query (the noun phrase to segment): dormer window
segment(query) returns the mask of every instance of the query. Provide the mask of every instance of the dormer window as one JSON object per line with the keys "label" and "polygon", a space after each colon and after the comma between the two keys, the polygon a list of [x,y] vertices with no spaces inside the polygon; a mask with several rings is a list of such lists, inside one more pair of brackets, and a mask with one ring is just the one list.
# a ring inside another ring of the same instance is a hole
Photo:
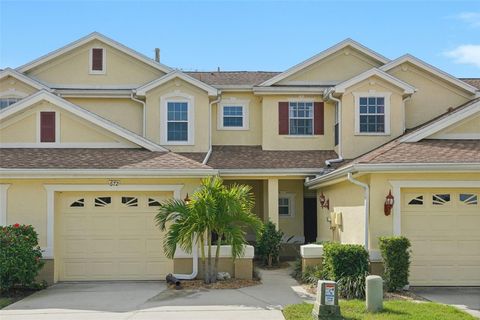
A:
{"label": "dormer window", "polygon": [[7,98],[0,98],[0,110],[1,110],[19,101],[20,99],[21,98],[16,98],[11,97]]}
{"label": "dormer window", "polygon": [[355,135],[390,135],[390,99],[391,93],[385,92],[377,92],[359,93],[355,92],[353,94],[355,98]]}
{"label": "dormer window", "polygon": [[90,73],[93,74],[105,74],[105,49],[103,48],[92,48],[90,52]]}

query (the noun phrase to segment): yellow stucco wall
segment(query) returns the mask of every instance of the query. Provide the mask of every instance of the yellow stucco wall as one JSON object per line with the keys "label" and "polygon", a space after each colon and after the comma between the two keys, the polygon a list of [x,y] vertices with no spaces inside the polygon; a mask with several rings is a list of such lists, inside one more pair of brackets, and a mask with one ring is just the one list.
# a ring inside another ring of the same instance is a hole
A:
{"label": "yellow stucco wall", "polygon": [[[379,78],[374,76],[359,83],[349,88],[342,97],[342,150],[344,159],[352,159],[373,149],[403,134],[404,130],[404,104],[402,100],[402,91],[397,87]],[[384,119],[390,122],[390,133],[378,135],[360,134],[355,134],[355,93],[367,93],[374,94],[375,92],[380,93],[391,93],[390,100],[390,119]]]}
{"label": "yellow stucco wall", "polygon": [[161,112],[161,100],[162,96],[173,94],[173,100],[177,97],[180,99],[185,99],[182,94],[188,95],[194,97],[194,104],[193,108],[194,114],[194,138],[193,145],[176,145],[170,144],[164,145],[169,149],[175,152],[206,152],[208,149],[208,118],[209,98],[206,92],[180,79],[172,79],[172,80],[148,92],[146,96],[146,137],[154,142],[161,143],[161,135],[166,134],[166,129],[163,120],[164,115]]}
{"label": "yellow stucco wall", "polygon": [[35,143],[36,141],[37,130],[36,127],[36,113],[29,112],[25,117],[18,121],[9,120],[11,121],[3,121],[0,124],[0,143]]}
{"label": "yellow stucco wall", "polygon": [[[102,86],[103,85],[113,86],[118,85],[136,87],[142,84],[146,83],[163,75],[164,73],[136,59],[97,40],[92,41],[83,45],[50,61],[40,65],[28,71],[28,75],[32,77],[43,81],[49,84]],[[90,49],[93,47],[102,47],[106,49],[106,70],[105,74],[90,74],[89,69]]]}
{"label": "yellow stucco wall", "polygon": [[473,98],[473,96],[447,82],[416,67],[409,63],[404,63],[390,70],[389,73],[415,87],[417,90],[406,104],[406,128],[409,129],[417,126],[437,116],[446,112],[448,108],[458,106]]}
{"label": "yellow stucco wall", "polygon": [[33,94],[38,90],[23,82],[11,76],[8,76],[0,80],[0,97],[22,97]]}
{"label": "yellow stucco wall", "polygon": [[[364,204],[363,189],[347,181],[321,188],[317,192],[317,197],[322,192],[329,201],[329,209],[325,208],[317,207],[317,241],[334,241],[343,243],[364,244]],[[330,216],[330,212],[339,212],[342,216],[342,226],[332,231],[330,228],[331,224],[327,220]]]}
{"label": "yellow stucco wall", "polygon": [[248,130],[239,130],[219,129],[218,125],[218,121],[223,121],[218,112],[219,104],[214,104],[212,110],[212,141],[214,145],[261,145],[262,141],[262,107],[261,98],[250,93],[235,93],[222,93],[222,101],[230,100],[234,106],[233,98],[239,100],[248,101],[249,117],[249,126]]}
{"label": "yellow stucco wall", "polygon": [[450,135],[455,134],[480,134],[480,114],[476,116],[467,117],[468,118],[453,125],[448,127],[427,138],[432,139],[440,138]]}
{"label": "yellow stucco wall", "polygon": [[324,135],[301,136],[283,135],[279,135],[279,115],[278,106],[279,102],[298,101],[312,101],[319,102],[323,101],[320,96],[308,96],[278,95],[272,96],[268,95],[263,97],[262,114],[262,144],[264,150],[332,150],[334,146],[334,113],[335,109],[333,104],[325,103],[324,108]]}
{"label": "yellow stucco wall", "polygon": [[349,79],[356,75],[374,67],[378,67],[379,63],[366,55],[350,47],[347,47],[315,63],[280,81],[279,84],[285,84],[291,82],[299,81],[303,82],[308,81],[334,82],[335,83]]}
{"label": "yellow stucco wall", "polygon": [[143,107],[141,104],[130,99],[120,98],[111,99],[109,98],[65,98],[75,104],[104,118],[113,122],[137,134],[142,135],[143,125]]}
{"label": "yellow stucco wall", "polygon": [[295,236],[304,236],[303,219],[304,208],[303,205],[303,180],[279,180],[279,186],[278,188],[280,196],[283,193],[290,193],[294,194],[295,204],[295,211],[293,217],[279,217],[279,229],[284,232],[286,237]]}

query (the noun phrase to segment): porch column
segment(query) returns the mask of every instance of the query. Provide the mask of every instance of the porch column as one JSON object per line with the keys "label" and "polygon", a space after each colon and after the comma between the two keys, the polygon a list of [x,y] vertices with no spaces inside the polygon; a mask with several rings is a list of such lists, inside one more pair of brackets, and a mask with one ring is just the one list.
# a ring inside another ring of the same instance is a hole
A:
{"label": "porch column", "polygon": [[267,184],[268,185],[267,192],[267,197],[268,197],[267,201],[268,205],[268,219],[274,223],[276,225],[277,229],[279,228],[278,199],[279,190],[278,189],[278,179],[276,178],[269,178]]}

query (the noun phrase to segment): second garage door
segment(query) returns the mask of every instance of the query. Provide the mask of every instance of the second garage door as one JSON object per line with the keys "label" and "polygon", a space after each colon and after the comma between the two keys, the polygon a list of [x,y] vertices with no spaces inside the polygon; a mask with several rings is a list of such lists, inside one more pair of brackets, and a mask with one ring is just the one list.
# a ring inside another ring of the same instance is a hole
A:
{"label": "second garage door", "polygon": [[159,202],[172,196],[170,192],[156,193],[130,193],[126,192],[96,193],[91,192],[73,193],[68,192],[59,195],[59,208],[56,219],[57,238],[56,243],[57,248],[56,255],[59,279],[61,281],[118,280],[153,280],[164,279],[166,274],[172,272],[172,262],[163,255],[162,244],[163,235],[155,225],[154,218],[158,208]]}
{"label": "second garage door", "polygon": [[402,234],[409,238],[412,244],[412,260],[409,280],[411,285],[466,286],[480,285],[480,220],[479,189],[404,189],[402,193]]}

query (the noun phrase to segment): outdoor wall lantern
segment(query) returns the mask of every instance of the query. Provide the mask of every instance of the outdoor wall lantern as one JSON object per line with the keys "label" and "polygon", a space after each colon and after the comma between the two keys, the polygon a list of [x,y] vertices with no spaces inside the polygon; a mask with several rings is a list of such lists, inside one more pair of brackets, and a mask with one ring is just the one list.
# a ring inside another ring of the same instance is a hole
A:
{"label": "outdoor wall lantern", "polygon": [[325,208],[329,209],[329,199],[326,199],[326,198],[322,191],[321,194],[319,196],[319,201],[321,208]]}
{"label": "outdoor wall lantern", "polygon": [[391,193],[391,190],[389,190],[389,194],[386,197],[385,203],[384,206],[384,212],[386,216],[389,216],[393,207],[394,201],[394,197]]}
{"label": "outdoor wall lantern", "polygon": [[187,204],[191,201],[188,195],[188,194],[187,192],[185,199],[184,197],[184,202]]}

